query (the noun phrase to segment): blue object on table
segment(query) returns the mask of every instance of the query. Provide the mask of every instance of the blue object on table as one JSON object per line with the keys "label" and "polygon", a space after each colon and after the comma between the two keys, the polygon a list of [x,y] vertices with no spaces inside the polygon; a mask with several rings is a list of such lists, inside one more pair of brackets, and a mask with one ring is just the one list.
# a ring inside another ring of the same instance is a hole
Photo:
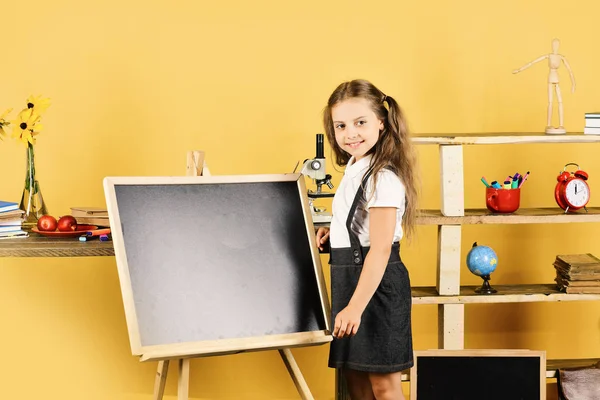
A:
{"label": "blue object on table", "polygon": [[495,293],[498,291],[490,287],[489,281],[490,279],[490,274],[494,272],[498,263],[498,258],[494,250],[487,246],[479,246],[476,241],[467,255],[466,261],[469,271],[475,275],[481,277],[484,281],[483,285],[475,290],[476,293],[487,294]]}

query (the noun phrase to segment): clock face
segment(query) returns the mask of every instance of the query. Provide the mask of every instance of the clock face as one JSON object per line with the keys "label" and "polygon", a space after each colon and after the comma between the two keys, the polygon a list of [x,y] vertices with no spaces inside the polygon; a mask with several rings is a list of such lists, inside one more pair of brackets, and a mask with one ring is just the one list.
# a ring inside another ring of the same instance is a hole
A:
{"label": "clock face", "polygon": [[586,205],[589,200],[590,196],[589,188],[587,184],[582,180],[577,178],[571,180],[566,184],[565,191],[565,199],[571,206],[580,208]]}

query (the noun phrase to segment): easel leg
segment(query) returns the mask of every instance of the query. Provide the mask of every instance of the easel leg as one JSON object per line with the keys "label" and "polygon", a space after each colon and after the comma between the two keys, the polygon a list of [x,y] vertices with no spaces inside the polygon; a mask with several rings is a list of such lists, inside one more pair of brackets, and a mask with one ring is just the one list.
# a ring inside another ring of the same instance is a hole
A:
{"label": "easel leg", "polygon": [[189,400],[189,381],[190,363],[190,359],[180,359],[179,362],[178,390],[178,400]]}
{"label": "easel leg", "polygon": [[280,349],[279,352],[289,372],[300,395],[303,400],[314,400],[309,388],[305,381],[301,372],[292,354],[290,349]]}
{"label": "easel leg", "polygon": [[164,361],[159,361],[156,375],[155,380],[154,393],[153,400],[162,400],[163,398],[165,387],[168,369],[169,363],[169,359]]}

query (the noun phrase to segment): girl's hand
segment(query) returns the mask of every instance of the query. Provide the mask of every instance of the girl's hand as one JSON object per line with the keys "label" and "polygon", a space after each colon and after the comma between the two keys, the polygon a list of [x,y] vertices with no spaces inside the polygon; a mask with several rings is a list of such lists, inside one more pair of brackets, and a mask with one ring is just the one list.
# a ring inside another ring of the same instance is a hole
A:
{"label": "girl's hand", "polygon": [[334,326],[333,337],[340,338],[354,336],[357,332],[360,325],[362,312],[354,307],[348,305],[336,315]]}
{"label": "girl's hand", "polygon": [[322,251],[323,249],[323,244],[325,244],[329,239],[329,228],[324,227],[320,227],[317,231],[316,235],[316,239],[318,248]]}

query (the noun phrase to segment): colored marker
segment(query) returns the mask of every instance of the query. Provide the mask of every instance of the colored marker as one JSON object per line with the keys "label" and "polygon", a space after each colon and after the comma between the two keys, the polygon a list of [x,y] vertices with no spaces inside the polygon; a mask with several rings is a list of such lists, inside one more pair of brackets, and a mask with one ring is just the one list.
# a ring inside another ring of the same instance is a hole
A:
{"label": "colored marker", "polygon": [[514,189],[518,187],[518,177],[515,175],[512,180],[511,185],[511,189]]}
{"label": "colored marker", "polygon": [[530,174],[529,170],[523,177],[523,179],[519,186],[518,185],[519,189],[525,182],[528,177],[529,173]]}
{"label": "colored marker", "polygon": [[496,181],[493,181],[491,184],[492,187],[500,189],[498,188],[501,188],[501,185]]}
{"label": "colored marker", "polygon": [[110,228],[105,228],[107,229],[100,229],[89,231],[86,232],[86,236],[98,236],[108,234],[111,232]]}
{"label": "colored marker", "polygon": [[484,184],[485,186],[489,188],[490,186],[484,176],[483,178],[482,176],[481,180]]}
{"label": "colored marker", "polygon": [[102,241],[108,241],[109,239],[109,238],[108,234],[102,234],[101,236],[100,234],[99,240]]}
{"label": "colored marker", "polygon": [[510,189],[511,187],[511,181],[507,180],[505,181],[504,182],[503,188],[506,189]]}

